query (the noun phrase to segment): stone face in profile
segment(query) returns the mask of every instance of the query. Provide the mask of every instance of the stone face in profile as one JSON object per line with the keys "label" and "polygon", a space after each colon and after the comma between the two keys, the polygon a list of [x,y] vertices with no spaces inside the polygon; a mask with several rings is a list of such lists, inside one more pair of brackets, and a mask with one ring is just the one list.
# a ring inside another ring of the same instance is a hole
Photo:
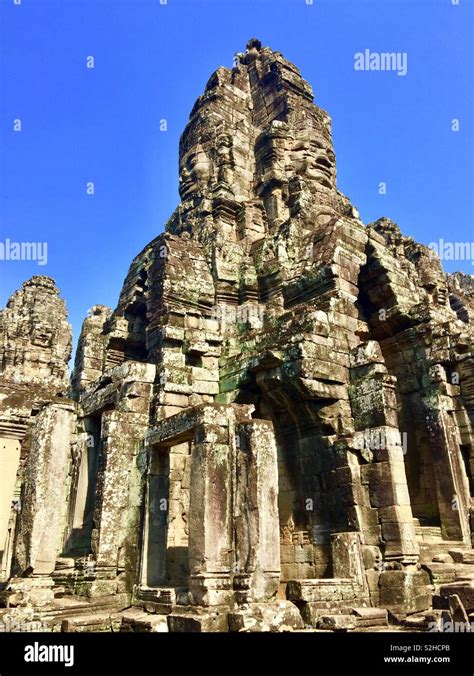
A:
{"label": "stone face in profile", "polygon": [[[63,307],[51,280],[36,277],[15,295],[0,317],[0,339],[8,395],[0,400],[0,430],[4,430],[3,485],[6,498],[0,506],[0,535],[5,543],[0,572],[9,583],[8,600],[23,607],[52,603],[52,580],[73,594],[81,612],[96,601],[125,629],[162,630],[165,625],[172,631],[282,631],[307,627],[341,630],[387,626],[388,609],[400,617],[427,612],[431,607],[431,585],[442,584],[441,594],[449,596],[452,583],[473,564],[470,517],[473,452],[474,382],[472,321],[473,306],[472,278],[446,275],[433,252],[402,234],[397,224],[385,217],[365,227],[352,203],[338,190],[330,117],[313,102],[312,89],[293,64],[252,38],[232,69],[217,68],[194,106],[179,144],[179,204],[162,233],[140,252],[130,266],[116,309],[94,305],[82,326],[68,401],[55,395],[64,382],[70,340]],[[16,366],[22,383],[44,382],[43,399],[19,406],[20,385],[13,378]],[[21,508],[10,511],[16,485],[21,487]],[[450,562],[442,554],[453,540],[457,544]],[[131,592],[137,607],[115,616],[117,609],[129,607]]]}
{"label": "stone face in profile", "polygon": [[189,199],[196,193],[200,193],[207,189],[210,177],[210,163],[208,158],[201,146],[192,149],[183,157],[181,162],[180,185],[180,195],[183,200]]}

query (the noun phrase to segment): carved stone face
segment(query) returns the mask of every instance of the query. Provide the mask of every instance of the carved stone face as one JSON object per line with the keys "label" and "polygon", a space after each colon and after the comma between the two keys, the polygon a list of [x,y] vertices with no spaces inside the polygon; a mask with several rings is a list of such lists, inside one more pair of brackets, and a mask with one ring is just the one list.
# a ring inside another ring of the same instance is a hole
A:
{"label": "carved stone face", "polygon": [[383,566],[383,558],[379,547],[373,546],[364,546],[363,549],[363,554],[364,566],[366,569],[381,570]]}
{"label": "carved stone face", "polygon": [[198,145],[190,150],[182,158],[180,167],[179,192],[182,200],[186,200],[193,196],[194,194],[206,189],[210,178],[210,161],[203,149],[202,146]]}
{"label": "carved stone face", "polygon": [[43,323],[39,323],[33,325],[31,336],[31,343],[36,346],[46,348],[50,347],[52,342],[53,336],[53,329]]}
{"label": "carved stone face", "polygon": [[336,172],[335,171],[335,158],[331,149],[322,147],[317,143],[306,140],[298,143],[293,149],[292,158],[296,173],[310,180],[321,184],[332,189],[335,185]]}
{"label": "carved stone face", "polygon": [[444,306],[447,304],[448,294],[448,288],[444,287],[441,286],[437,288],[436,299],[437,303],[442,306]]}

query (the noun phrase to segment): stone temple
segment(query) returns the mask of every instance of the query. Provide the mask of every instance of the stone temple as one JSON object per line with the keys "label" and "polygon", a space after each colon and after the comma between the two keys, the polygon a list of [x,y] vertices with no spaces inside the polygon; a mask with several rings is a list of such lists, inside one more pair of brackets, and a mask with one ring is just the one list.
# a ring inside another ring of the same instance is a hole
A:
{"label": "stone temple", "polygon": [[473,279],[465,274],[446,275],[433,251],[404,235],[387,217],[365,226],[349,200],[337,188],[330,116],[313,102],[312,88],[282,55],[252,38],[232,69],[218,68],[195,104],[180,142],[179,205],[160,234],[132,262],[115,310],[96,304],[84,320],[71,380],[67,373],[72,341],[65,305],[52,279],[36,275],[14,293],[0,317],[0,623],[10,628],[30,626],[52,631],[280,631],[309,629],[374,630],[393,625],[427,630],[431,623],[474,619],[474,552],[472,548],[474,445]]}

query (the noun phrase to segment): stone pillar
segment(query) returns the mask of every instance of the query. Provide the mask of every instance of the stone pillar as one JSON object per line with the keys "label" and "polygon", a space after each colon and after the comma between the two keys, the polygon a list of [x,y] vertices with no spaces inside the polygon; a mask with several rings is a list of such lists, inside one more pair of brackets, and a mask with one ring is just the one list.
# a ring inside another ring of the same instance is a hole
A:
{"label": "stone pillar", "polygon": [[145,506],[141,568],[141,583],[143,587],[153,587],[166,586],[167,568],[167,550],[169,506],[169,449],[148,448],[149,463],[145,499]]}
{"label": "stone pillar", "polygon": [[403,451],[400,432],[392,427],[385,426],[365,431],[365,443],[369,447],[374,461],[362,467],[363,481],[368,482],[371,504],[378,509],[382,538],[385,543],[385,552],[384,559],[389,560],[396,560],[406,563],[414,563],[418,560],[419,548],[417,543],[405,469]]}
{"label": "stone pillar", "polygon": [[416,537],[405,469],[401,437],[398,428],[397,406],[395,392],[396,379],[388,374],[379,345],[376,341],[369,341],[353,349],[351,356],[351,402],[356,430],[355,445],[368,463],[361,466],[362,483],[368,485],[371,507],[377,509],[381,528],[381,539],[385,544],[384,559],[389,560],[396,560],[407,564],[416,563],[419,553]]}
{"label": "stone pillar", "polygon": [[277,452],[272,423],[264,420],[254,420],[237,424],[236,429],[236,483],[234,495],[235,542],[234,585],[237,600],[244,603],[274,600],[278,591],[280,575],[280,554],[278,500],[278,475]]}
{"label": "stone pillar", "polygon": [[230,574],[232,559],[232,480],[234,461],[234,425],[230,415],[228,426],[207,424],[201,424],[196,428],[192,450],[189,520],[189,555],[190,571],[189,586],[195,605],[212,606],[231,602],[232,594]]}
{"label": "stone pillar", "polygon": [[463,540],[466,544],[470,544],[470,533],[469,520],[470,500],[468,480],[464,470],[459,445],[455,435],[454,426],[448,412],[444,409],[439,399],[435,408],[432,404],[427,409],[427,426],[431,445],[438,506],[440,516],[442,535],[445,540]]}
{"label": "stone pillar", "polygon": [[8,576],[8,572],[4,556],[6,556],[8,543],[8,529],[11,513],[12,503],[20,457],[20,441],[17,439],[0,438],[0,579],[2,579],[2,572]]}
{"label": "stone pillar", "polygon": [[99,465],[98,492],[94,518],[95,528],[93,539],[96,561],[99,568],[110,569],[117,574],[119,551],[127,532],[127,520],[130,494],[131,471],[133,467],[133,461],[142,445],[145,428],[141,419],[137,421],[134,414],[117,411],[108,411],[102,414],[101,438],[101,458]]}
{"label": "stone pillar", "polygon": [[49,575],[54,571],[57,556],[63,548],[66,520],[68,481],[71,459],[71,443],[76,421],[75,409],[72,404],[49,404],[38,414],[32,433],[32,444],[25,470],[24,498],[20,523],[20,542],[18,556],[24,570],[30,569],[35,575]]}
{"label": "stone pillar", "polygon": [[92,536],[92,549],[96,562],[96,580],[87,592],[90,596],[132,591],[137,564],[141,513],[143,467],[139,469],[137,459],[142,448],[149,418],[149,409],[155,373],[155,366],[129,360],[113,370],[119,384],[115,409],[103,412],[101,418],[101,438],[94,517],[94,528]]}

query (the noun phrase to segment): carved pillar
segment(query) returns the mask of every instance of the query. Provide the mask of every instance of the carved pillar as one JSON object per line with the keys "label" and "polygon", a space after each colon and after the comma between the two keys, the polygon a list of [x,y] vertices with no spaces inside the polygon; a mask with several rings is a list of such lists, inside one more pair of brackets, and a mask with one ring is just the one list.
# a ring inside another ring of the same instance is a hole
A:
{"label": "carved pillar", "polygon": [[443,538],[447,540],[464,540],[466,544],[470,543],[469,513],[470,505],[469,485],[465,471],[458,442],[455,435],[453,422],[448,411],[444,410],[442,400],[438,399],[435,405],[433,401],[425,402],[427,414],[427,425],[431,446],[436,486],[437,499]]}
{"label": "carved pillar", "polygon": [[230,416],[228,425],[201,424],[196,428],[192,450],[189,521],[189,553],[190,571],[189,586],[195,605],[211,606],[230,602],[232,597],[230,573],[232,560],[232,480],[234,461],[234,424]]}
{"label": "carved pillar", "polygon": [[133,585],[137,562],[142,493],[142,472],[137,459],[143,444],[149,418],[149,409],[155,372],[155,366],[131,361],[121,364],[120,383],[116,408],[102,413],[100,454],[94,515],[94,529],[92,539],[92,547],[97,564],[97,584],[92,586],[90,594],[100,594],[130,591]]}
{"label": "carved pillar", "polygon": [[[98,486],[98,494],[94,517],[95,529],[93,536],[94,549],[98,568],[110,569],[114,577],[118,571],[120,550],[127,540],[129,533],[129,511],[133,506],[134,461],[140,449],[145,431],[144,421],[136,420],[135,414],[115,411],[107,411],[102,416],[102,439]],[[138,497],[135,504],[138,510]]]}
{"label": "carved pillar", "polygon": [[32,434],[32,445],[25,470],[25,481],[23,497],[23,505],[20,522],[20,544],[18,556],[23,569],[31,569],[35,575],[50,575],[54,570],[57,556],[62,550],[67,517],[67,503],[68,481],[71,459],[71,442],[75,427],[76,419],[74,406],[67,404],[51,404],[44,408],[37,416]]}
{"label": "carved pillar", "polygon": [[20,457],[20,441],[17,439],[0,438],[0,580],[8,576],[9,570],[8,559],[9,541],[9,523],[11,517],[15,486]]}
{"label": "carved pillar", "polygon": [[280,575],[280,555],[278,501],[278,475],[277,452],[272,423],[262,420],[254,420],[236,425],[236,483],[234,497],[235,549],[234,588],[239,602],[268,601],[275,597],[278,590]]}
{"label": "carved pillar", "polygon": [[362,482],[368,485],[371,506],[377,509],[381,528],[381,538],[385,543],[385,559],[413,563],[418,560],[419,550],[417,545],[404,462],[400,433],[398,429],[397,408],[395,393],[395,378],[387,374],[379,345],[373,340],[353,350],[352,359],[352,392],[351,401],[356,427],[356,445],[369,462],[361,467]]}

